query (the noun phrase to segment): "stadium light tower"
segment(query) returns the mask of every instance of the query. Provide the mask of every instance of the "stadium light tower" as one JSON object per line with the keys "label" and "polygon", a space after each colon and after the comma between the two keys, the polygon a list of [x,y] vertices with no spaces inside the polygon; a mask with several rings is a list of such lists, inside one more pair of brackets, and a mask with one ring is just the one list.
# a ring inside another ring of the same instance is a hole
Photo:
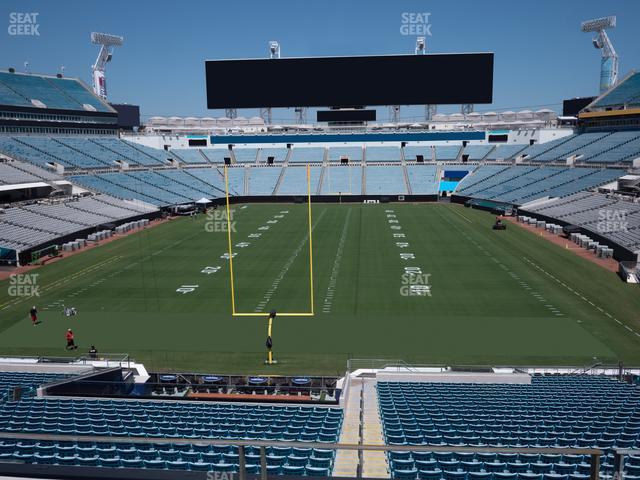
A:
{"label": "stadium light tower", "polygon": [[[426,54],[426,41],[425,37],[417,37],[416,41],[415,52],[416,55],[421,55]],[[429,104],[424,106],[425,110],[425,120],[428,121],[432,120],[434,116],[437,112],[437,105]]]}
{"label": "stadium light tower", "polygon": [[600,81],[600,93],[602,94],[617,83],[618,77],[618,56],[611,41],[606,33],[606,29],[616,28],[616,16],[610,16],[606,17],[593,19],[581,23],[581,32],[597,32],[597,36],[593,38],[592,42],[595,48],[602,50]]}
{"label": "stadium light tower", "polygon": [[[276,41],[269,41],[269,51],[270,59],[280,59],[280,44]],[[260,117],[264,120],[266,124],[272,124],[272,108],[260,108]]]}
{"label": "stadium light tower", "polygon": [[269,46],[270,58],[273,59],[279,59],[281,55],[279,42],[275,41],[271,41],[269,42]]}
{"label": "stadium light tower", "polygon": [[107,92],[105,75],[106,65],[112,60],[113,52],[113,47],[120,46],[123,44],[123,37],[104,33],[91,32],[91,44],[102,45],[95,63],[92,68],[93,89],[96,95],[106,100],[107,98]]}
{"label": "stadium light tower", "polygon": [[294,111],[295,113],[296,119],[296,123],[302,125],[306,124],[307,122],[307,111],[308,111],[307,107],[295,107]]}
{"label": "stadium light tower", "polygon": [[473,112],[474,110],[474,105],[472,104],[462,104],[461,107],[461,113],[464,115],[468,115],[468,114]]}

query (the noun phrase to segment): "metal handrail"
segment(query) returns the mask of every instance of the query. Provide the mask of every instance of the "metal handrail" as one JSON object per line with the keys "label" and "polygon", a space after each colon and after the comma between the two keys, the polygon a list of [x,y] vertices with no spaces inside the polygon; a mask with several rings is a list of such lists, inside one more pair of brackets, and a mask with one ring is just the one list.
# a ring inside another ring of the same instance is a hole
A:
{"label": "metal handrail", "polygon": [[128,353],[99,353],[97,358],[91,358],[88,354],[84,354],[77,356],[52,356],[42,355],[38,356],[18,355],[12,355],[4,356],[0,351],[0,358],[19,361],[30,360],[37,364],[44,363],[55,363],[68,364],[76,362],[98,361],[117,362],[129,364],[131,360]]}
{"label": "metal handrail", "polygon": [[25,433],[0,431],[0,438],[8,439],[86,443],[168,444],[184,445],[189,444],[235,446],[239,448],[240,467],[239,480],[246,480],[246,473],[244,469],[244,447],[259,447],[261,459],[261,478],[266,479],[266,447],[275,447],[335,450],[345,450],[361,452],[368,451],[378,451],[382,452],[397,451],[432,452],[442,452],[503,453],[516,453],[578,455],[587,455],[591,456],[590,471],[590,480],[599,480],[600,456],[604,454],[603,450],[596,448],[544,447],[486,447],[419,445],[388,445],[311,442],[287,441],[245,440],[240,439],[176,438],[160,438],[117,436],[67,435]]}
{"label": "metal handrail", "polygon": [[[490,364],[480,365],[448,364],[412,364],[400,359],[380,359],[352,358],[347,360],[348,372],[351,373],[358,369],[379,369],[392,367],[401,368],[409,368],[415,371],[428,368],[453,369],[452,371],[459,371],[485,369],[513,369],[521,372],[545,370],[546,371],[554,371],[566,373],[577,372],[601,372],[609,370],[618,372],[620,369],[620,364],[613,364],[609,365],[601,363],[586,367],[582,365],[510,365]],[[634,365],[626,365],[621,368],[623,372],[635,371],[640,372],[640,366]]]}

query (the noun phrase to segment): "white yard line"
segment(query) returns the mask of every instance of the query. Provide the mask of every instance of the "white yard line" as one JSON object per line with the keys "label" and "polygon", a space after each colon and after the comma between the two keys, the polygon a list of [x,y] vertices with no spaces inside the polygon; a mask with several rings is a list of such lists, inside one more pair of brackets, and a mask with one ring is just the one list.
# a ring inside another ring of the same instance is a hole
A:
{"label": "white yard line", "polygon": [[[272,284],[263,297],[263,300],[258,304],[254,310],[254,312],[262,312],[264,308],[268,303],[276,292],[281,282],[299,254],[309,240],[309,233],[307,233],[293,252]],[[317,218],[312,226],[312,233],[324,215],[327,210],[323,210]]]}
{"label": "white yard line", "polygon": [[622,322],[606,311],[601,307],[597,305],[580,293],[576,291],[567,285],[552,274],[548,272],[532,261],[528,257],[523,257],[523,260],[538,270],[554,280],[556,282],[584,301],[598,310],[609,318],[614,320],[614,321],[628,330],[638,337],[640,337],[640,333],[630,327]]}
{"label": "white yard line", "polygon": [[[45,292],[63,286],[72,281],[88,273],[90,273],[103,267],[113,262],[120,260],[123,256],[115,256],[101,262],[90,266],[53,282],[42,287],[41,292]],[[17,297],[2,306],[2,310],[18,305],[26,301],[33,302],[33,297]]]}
{"label": "white yard line", "polygon": [[[520,277],[516,273],[512,271],[504,264],[465,232],[455,225],[447,220],[448,223],[461,233],[461,235],[469,241],[500,268],[504,271],[527,292],[537,300],[540,302],[545,304],[545,308],[549,309],[554,316],[564,316],[564,314],[557,308],[553,305],[548,303],[546,299],[536,291],[531,289],[529,285],[523,281],[519,281]],[[456,214],[464,217],[466,219],[464,216],[453,210]]]}
{"label": "white yard line", "polygon": [[334,295],[340,266],[344,248],[346,241],[348,228],[349,226],[352,209],[349,209],[347,214],[339,242],[327,290],[323,303],[322,308],[323,313],[331,313],[332,301]]}

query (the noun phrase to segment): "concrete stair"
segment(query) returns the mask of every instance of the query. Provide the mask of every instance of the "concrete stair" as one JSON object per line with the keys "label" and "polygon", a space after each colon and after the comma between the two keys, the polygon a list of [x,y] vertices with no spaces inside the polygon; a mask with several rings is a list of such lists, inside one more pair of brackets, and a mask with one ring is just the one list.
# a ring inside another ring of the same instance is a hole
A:
{"label": "concrete stair", "polygon": [[[363,443],[369,445],[384,445],[384,441],[382,431],[382,426],[379,414],[379,410],[376,387],[377,380],[373,378],[366,378],[364,382],[363,427]],[[365,451],[363,461],[363,478],[389,478],[389,474],[385,452],[379,451]]]}
{"label": "concrete stair", "polygon": [[[344,418],[339,443],[355,444],[359,444],[360,414],[360,398],[362,387],[360,379],[350,379],[349,396],[344,407]],[[338,450],[335,461],[332,475],[336,477],[356,477],[356,473],[358,461],[358,452],[350,450]]]}
{"label": "concrete stair", "polygon": [[[384,445],[381,422],[379,415],[376,387],[376,380],[372,378],[351,378],[349,397],[345,406],[345,415],[339,443],[357,444],[361,442],[368,445]],[[386,456],[384,452],[366,451],[363,454],[363,465],[362,478],[389,478]],[[358,451],[338,450],[332,475],[338,477],[344,476],[355,477],[358,463]],[[360,439],[360,403],[361,391],[363,395],[362,436]]]}

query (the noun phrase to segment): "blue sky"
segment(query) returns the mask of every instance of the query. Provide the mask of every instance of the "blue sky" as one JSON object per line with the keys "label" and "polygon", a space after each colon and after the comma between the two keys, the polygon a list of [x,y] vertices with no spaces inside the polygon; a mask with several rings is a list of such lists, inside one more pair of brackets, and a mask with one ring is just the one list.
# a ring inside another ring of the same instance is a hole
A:
{"label": "blue sky", "polygon": [[[609,15],[618,15],[618,26],[610,34],[620,57],[620,75],[640,67],[640,3],[636,0],[537,0],[530,2],[513,0],[415,1],[338,0],[318,1],[226,1],[222,0],[180,1],[111,0],[107,2],[88,0],[3,0],[0,6],[0,23],[4,27],[0,38],[1,68],[13,67],[22,72],[24,62],[28,60],[32,72],[55,73],[64,64],[65,74],[90,82],[90,69],[99,49],[88,41],[91,30],[124,35],[126,44],[117,50],[107,72],[110,101],[140,104],[143,115],[219,116],[222,112],[206,110],[204,59],[266,57],[268,40],[279,40],[283,56],[383,54],[413,53],[416,36],[404,36],[400,31],[403,13],[430,13],[431,36],[427,36],[427,50],[437,52],[490,51],[495,53],[494,104],[475,106],[478,111],[547,107],[558,110],[562,99],[597,94],[601,53],[592,47],[590,34],[580,32],[579,25],[582,20]],[[8,33],[11,12],[38,12],[39,36],[13,36]],[[284,121],[293,119],[293,110],[280,109],[274,112],[274,118]],[[404,108],[402,116],[407,119],[422,114],[419,108]],[[256,111],[240,111],[240,115],[251,116]],[[414,89],[415,80],[407,78],[407,85]],[[455,107],[442,107],[440,111],[453,111]]]}

